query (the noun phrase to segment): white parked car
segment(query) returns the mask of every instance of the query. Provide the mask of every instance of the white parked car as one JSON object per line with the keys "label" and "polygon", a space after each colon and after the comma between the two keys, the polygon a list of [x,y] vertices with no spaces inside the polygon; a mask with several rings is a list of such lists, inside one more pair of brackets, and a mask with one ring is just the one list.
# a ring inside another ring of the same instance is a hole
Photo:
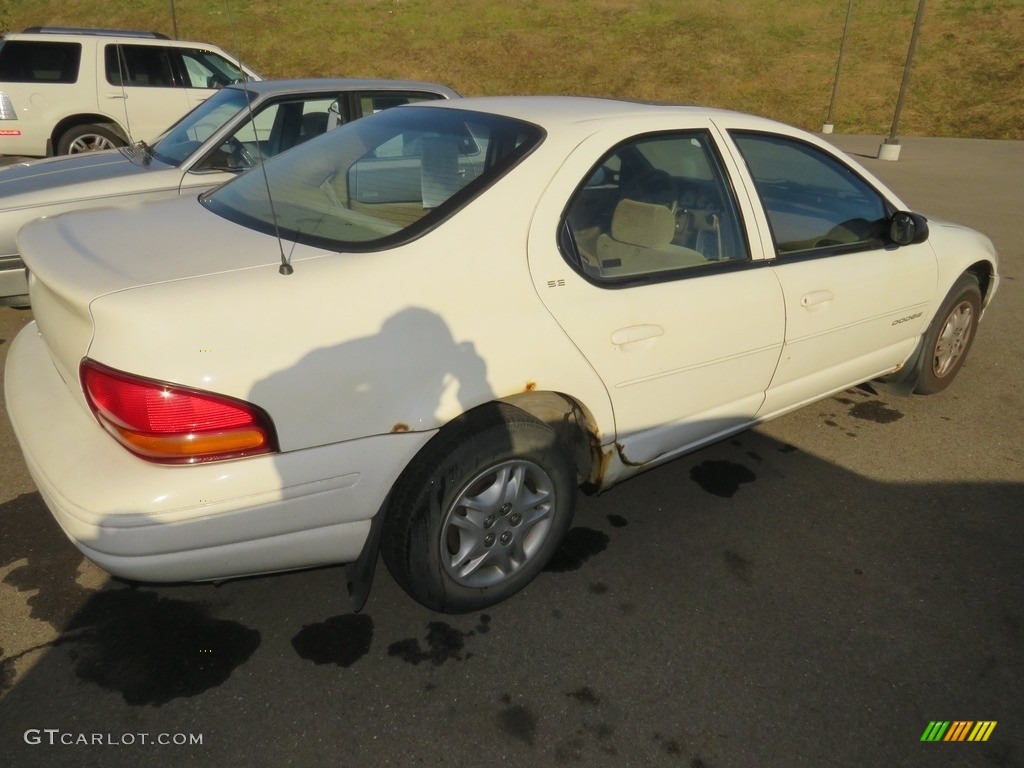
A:
{"label": "white parked car", "polygon": [[864,381],[886,376],[893,385],[929,394],[945,388],[964,362],[984,308],[998,289],[997,257],[989,239],[964,227],[923,219],[862,167],[813,135],[764,119],[722,111],[561,97],[524,97],[437,102],[395,109],[343,126],[207,194],[125,210],[74,213],[27,225],[21,235],[36,321],[20,333],[9,352],[6,383],[8,410],[31,472],[58,523],[83,552],[111,573],[143,581],[216,579],[338,562],[371,562],[379,547],[394,577],[415,599],[438,611],[472,611],[508,597],[533,579],[558,547],[571,522],[578,485],[598,490],[701,446]]}
{"label": "white parked car", "polygon": [[9,33],[0,38],[0,154],[37,157],[68,154],[118,147],[139,140],[151,141],[184,114],[225,86],[244,79],[259,80],[260,76],[218,47],[206,43],[174,40],[155,32],[57,27],[32,27],[20,33]]}
{"label": "white parked car", "polygon": [[396,105],[459,96],[444,85],[412,81],[357,79],[306,79],[256,82],[225,87],[180,120],[150,146],[143,142],[119,149],[25,162],[0,168],[0,305],[27,306],[28,300],[25,269],[16,246],[16,235],[24,224],[36,218],[101,205],[125,205],[190,193],[216,186],[256,163],[346,122]]}

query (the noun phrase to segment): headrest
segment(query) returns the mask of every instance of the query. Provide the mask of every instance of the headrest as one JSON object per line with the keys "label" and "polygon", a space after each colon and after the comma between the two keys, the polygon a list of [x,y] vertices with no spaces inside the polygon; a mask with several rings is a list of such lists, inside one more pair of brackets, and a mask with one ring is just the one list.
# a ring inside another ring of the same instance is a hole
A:
{"label": "headrest", "polygon": [[670,244],[676,233],[676,225],[675,216],[669,208],[663,205],[648,203],[623,198],[617,205],[612,217],[611,236],[618,241],[646,248],[659,248]]}

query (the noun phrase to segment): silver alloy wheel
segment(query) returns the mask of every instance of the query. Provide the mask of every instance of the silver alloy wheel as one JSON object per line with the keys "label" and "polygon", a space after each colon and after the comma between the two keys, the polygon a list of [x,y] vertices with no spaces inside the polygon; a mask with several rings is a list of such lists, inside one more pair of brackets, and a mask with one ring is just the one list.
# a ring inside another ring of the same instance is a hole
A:
{"label": "silver alloy wheel", "polygon": [[537,464],[520,458],[492,466],[475,476],[461,489],[448,510],[441,527],[441,560],[448,575],[461,585],[479,588],[499,583],[518,571],[538,552],[551,529],[556,500],[553,479]]}
{"label": "silver alloy wheel", "polygon": [[967,301],[961,301],[948,316],[935,344],[933,355],[933,373],[937,378],[941,378],[954,369],[968,345],[973,330],[974,314],[973,306]]}
{"label": "silver alloy wheel", "polygon": [[119,146],[106,137],[96,134],[86,134],[76,138],[68,147],[68,154],[72,154],[103,150],[113,149]]}

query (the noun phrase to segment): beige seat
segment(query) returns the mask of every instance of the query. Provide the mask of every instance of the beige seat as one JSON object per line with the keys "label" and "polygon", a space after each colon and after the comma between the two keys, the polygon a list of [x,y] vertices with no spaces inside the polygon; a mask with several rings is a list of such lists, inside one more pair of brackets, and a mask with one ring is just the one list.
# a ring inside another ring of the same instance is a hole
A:
{"label": "beige seat", "polygon": [[597,240],[596,247],[601,275],[611,277],[635,275],[676,269],[707,264],[707,259],[695,250],[671,243],[676,233],[675,215],[667,206],[624,199],[617,204],[612,217],[610,233],[601,234]]}
{"label": "beige seat", "polygon": [[299,135],[296,142],[297,145],[309,140],[326,132],[328,127],[328,114],[325,112],[314,112],[303,115],[301,122]]}

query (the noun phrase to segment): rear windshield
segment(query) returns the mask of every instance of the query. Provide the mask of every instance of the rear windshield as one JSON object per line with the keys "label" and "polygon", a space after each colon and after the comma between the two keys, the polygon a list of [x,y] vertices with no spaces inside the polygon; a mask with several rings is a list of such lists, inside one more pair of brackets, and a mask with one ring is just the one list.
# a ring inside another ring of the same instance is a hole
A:
{"label": "rear windshield", "polygon": [[81,55],[81,45],[77,43],[63,42],[44,42],[25,40],[8,40],[0,44],[0,81],[7,82],[38,83],[61,83],[70,84],[77,82]]}
{"label": "rear windshield", "polygon": [[344,125],[264,163],[262,170],[248,172],[199,199],[210,210],[244,226],[306,244],[337,250],[375,250],[413,238],[445,219],[501,177],[540,143],[544,132],[535,125],[502,116],[426,106],[401,106]]}

